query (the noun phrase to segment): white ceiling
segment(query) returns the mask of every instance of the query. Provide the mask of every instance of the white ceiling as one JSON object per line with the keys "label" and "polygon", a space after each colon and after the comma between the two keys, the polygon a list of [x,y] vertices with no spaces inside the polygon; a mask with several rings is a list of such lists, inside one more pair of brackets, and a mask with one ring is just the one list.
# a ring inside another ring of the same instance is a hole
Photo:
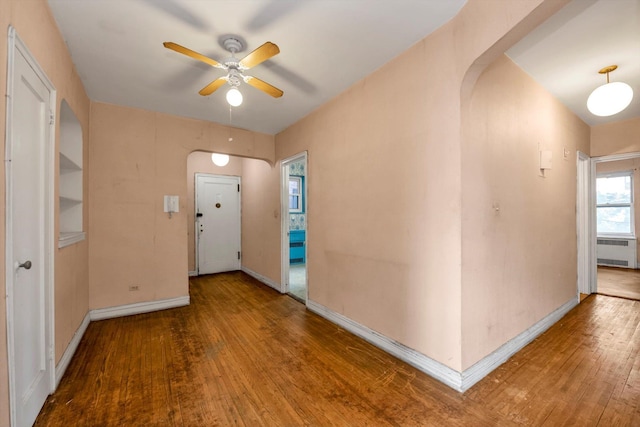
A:
{"label": "white ceiling", "polygon": [[[270,134],[278,133],[395,57],[453,17],[467,0],[107,0],[48,0],[89,96],[92,100],[216,122]],[[507,52],[521,67],[590,125],[640,116],[640,0],[575,0]],[[205,98],[197,92],[224,72],[162,47],[163,42],[172,41],[220,61],[229,55],[219,44],[220,37],[227,34],[239,35],[246,43],[245,55],[268,40],[277,44],[282,53],[246,72],[284,90],[284,97],[275,99],[245,84],[241,86],[245,101],[230,114],[224,88]],[[631,108],[611,118],[596,118],[585,109],[589,92],[606,81],[597,71],[610,63],[620,66],[611,76],[612,81],[626,81],[636,92]]]}
{"label": "white ceiling", "polygon": [[[589,125],[596,125],[640,116],[640,0],[574,0],[514,46],[507,53],[517,64]],[[610,81],[622,81],[630,85],[634,91],[634,98],[631,105],[621,113],[608,117],[596,117],[586,109],[587,98],[595,88],[606,83],[606,76],[597,73],[600,69],[613,64],[619,65],[618,69],[610,74]]]}
{"label": "white ceiling", "polygon": [[[93,100],[211,121],[270,134],[283,130],[402,52],[456,15],[467,0],[281,0],[48,0],[89,97]],[[226,34],[236,34],[246,41],[246,49],[242,57],[267,41],[277,44],[282,53],[246,72],[284,90],[283,98],[275,99],[245,84],[240,87],[245,102],[230,114],[223,87],[207,98],[197,92],[214,79],[223,76],[224,72],[163,47],[162,42],[172,41],[219,61],[231,55],[219,45],[219,38]]]}

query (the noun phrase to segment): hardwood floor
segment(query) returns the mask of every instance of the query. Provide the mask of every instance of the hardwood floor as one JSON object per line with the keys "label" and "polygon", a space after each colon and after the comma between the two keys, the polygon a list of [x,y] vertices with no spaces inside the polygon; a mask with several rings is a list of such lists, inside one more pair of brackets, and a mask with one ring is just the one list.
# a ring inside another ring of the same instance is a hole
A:
{"label": "hardwood floor", "polygon": [[640,300],[640,270],[609,267],[598,266],[597,271],[597,290],[599,294],[622,297],[631,299]]}
{"label": "hardwood floor", "polygon": [[241,272],[191,279],[191,305],[187,307],[91,323],[56,393],[47,399],[36,426],[442,426],[555,426],[562,425],[639,426],[640,418],[640,302],[592,294],[553,327],[464,394],[460,394],[305,309],[303,305],[268,288]]}

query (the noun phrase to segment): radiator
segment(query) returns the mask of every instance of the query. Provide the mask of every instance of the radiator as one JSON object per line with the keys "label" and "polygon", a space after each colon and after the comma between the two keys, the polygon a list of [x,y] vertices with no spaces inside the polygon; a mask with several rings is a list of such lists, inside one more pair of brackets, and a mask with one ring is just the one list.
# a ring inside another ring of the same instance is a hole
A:
{"label": "radiator", "polygon": [[637,269],[637,257],[636,253],[637,249],[636,243],[636,239],[628,238],[597,238],[597,264],[601,265]]}

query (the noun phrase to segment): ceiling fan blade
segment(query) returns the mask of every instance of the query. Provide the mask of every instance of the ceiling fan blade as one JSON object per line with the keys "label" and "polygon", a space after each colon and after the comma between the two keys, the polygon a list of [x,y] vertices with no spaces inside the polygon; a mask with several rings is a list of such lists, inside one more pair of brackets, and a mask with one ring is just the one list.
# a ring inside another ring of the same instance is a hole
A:
{"label": "ceiling fan blade", "polygon": [[244,81],[248,84],[270,95],[275,98],[279,98],[283,95],[283,91],[255,77],[249,76],[244,76]]}
{"label": "ceiling fan blade", "polygon": [[199,53],[187,48],[172,42],[163,42],[164,47],[193,58],[200,61],[208,64],[214,67],[219,68],[225,69],[225,66],[214,60]]}
{"label": "ceiling fan blade", "polygon": [[227,82],[228,78],[225,76],[226,77],[221,77],[213,81],[209,84],[199,91],[199,94],[203,96],[207,96],[211,94]]}
{"label": "ceiling fan blade", "polygon": [[276,55],[280,52],[279,47],[275,44],[270,42],[266,42],[243,58],[239,63],[242,69],[249,69],[259,64]]}

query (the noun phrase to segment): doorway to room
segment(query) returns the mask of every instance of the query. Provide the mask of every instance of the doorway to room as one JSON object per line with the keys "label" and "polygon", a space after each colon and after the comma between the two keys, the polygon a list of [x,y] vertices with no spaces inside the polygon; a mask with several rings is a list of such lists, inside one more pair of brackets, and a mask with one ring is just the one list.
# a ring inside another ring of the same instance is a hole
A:
{"label": "doorway to room", "polygon": [[639,300],[640,296],[640,275],[638,259],[638,236],[636,230],[640,221],[640,209],[635,201],[640,200],[640,153],[636,152],[592,158],[592,182],[595,198],[592,202],[592,208],[595,212],[592,231],[595,237],[595,254],[593,258],[594,265],[595,293]]}
{"label": "doorway to room", "polygon": [[307,217],[308,185],[307,180],[307,153],[305,152],[281,161],[281,170],[282,184],[281,188],[282,214],[282,283],[284,283],[284,291],[296,299],[306,304],[308,297],[307,244],[308,246]]}

